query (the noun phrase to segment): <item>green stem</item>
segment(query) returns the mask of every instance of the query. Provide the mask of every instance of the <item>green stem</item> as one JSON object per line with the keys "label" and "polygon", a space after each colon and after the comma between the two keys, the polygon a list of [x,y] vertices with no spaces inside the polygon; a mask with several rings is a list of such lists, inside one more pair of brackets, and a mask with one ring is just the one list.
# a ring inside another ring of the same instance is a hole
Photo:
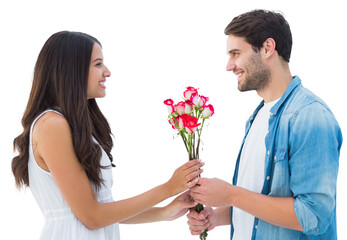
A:
{"label": "green stem", "polygon": [[201,139],[201,135],[205,120],[204,118],[203,121],[204,122],[202,122],[200,130],[198,132],[198,141],[196,149],[196,153],[197,153],[196,155],[198,159],[199,157],[199,148]]}
{"label": "green stem", "polygon": [[201,127],[199,133],[199,139],[200,139],[203,127],[204,126],[205,118],[204,118],[202,122]]}
{"label": "green stem", "polygon": [[181,136],[187,151],[189,154],[189,150],[187,145],[187,141],[185,135],[181,130],[179,133]]}
{"label": "green stem", "polygon": [[188,133],[188,147],[189,151],[188,149],[189,156],[189,160],[192,160],[193,159],[192,152],[192,141],[191,134]]}
{"label": "green stem", "polygon": [[192,136],[192,143],[193,155],[194,159],[196,157],[195,150],[195,133],[193,133]]}
{"label": "green stem", "polygon": [[196,149],[196,158],[199,159],[199,148],[200,142],[200,138],[199,136],[198,141]]}
{"label": "green stem", "polygon": [[[195,211],[199,213],[204,209],[203,205],[201,204],[197,204],[195,207]],[[200,240],[206,240],[208,234],[207,233],[208,229],[204,229],[206,230],[201,234],[200,235]]]}

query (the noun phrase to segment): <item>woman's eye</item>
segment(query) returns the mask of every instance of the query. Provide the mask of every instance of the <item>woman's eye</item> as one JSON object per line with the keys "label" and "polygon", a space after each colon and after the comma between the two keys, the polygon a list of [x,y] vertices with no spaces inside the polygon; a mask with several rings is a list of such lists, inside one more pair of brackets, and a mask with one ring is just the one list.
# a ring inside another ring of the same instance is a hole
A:
{"label": "woman's eye", "polygon": [[98,62],[95,66],[99,67],[103,64],[99,62],[99,64]]}

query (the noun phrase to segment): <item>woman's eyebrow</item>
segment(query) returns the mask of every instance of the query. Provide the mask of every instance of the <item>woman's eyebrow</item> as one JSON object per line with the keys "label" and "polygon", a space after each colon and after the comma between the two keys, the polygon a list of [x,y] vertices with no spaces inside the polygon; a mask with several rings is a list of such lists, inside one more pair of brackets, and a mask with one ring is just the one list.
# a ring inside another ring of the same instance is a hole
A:
{"label": "woman's eyebrow", "polygon": [[95,62],[99,60],[102,61],[104,59],[100,58],[95,59],[93,62]]}

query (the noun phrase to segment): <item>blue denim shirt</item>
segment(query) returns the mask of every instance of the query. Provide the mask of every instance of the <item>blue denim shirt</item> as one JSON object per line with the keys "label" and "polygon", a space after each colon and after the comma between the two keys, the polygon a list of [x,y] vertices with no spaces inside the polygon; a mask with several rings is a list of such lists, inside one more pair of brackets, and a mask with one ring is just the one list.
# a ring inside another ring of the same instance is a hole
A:
{"label": "blue denim shirt", "polygon": [[[252,239],[265,240],[322,239],[330,240],[337,239],[336,222],[336,184],[338,172],[339,157],[342,140],[342,134],[339,126],[329,107],[319,98],[302,86],[300,78],[295,76],[278,102],[272,107],[269,122],[269,132],[265,139],[266,150],[265,167],[265,177],[261,193],[269,196],[280,197],[293,197],[295,213],[303,229],[303,232],[288,229],[276,226],[255,217]],[[263,106],[264,100],[257,108],[246,124],[246,131],[236,164],[233,182],[236,186],[241,152],[247,134],[258,111]],[[231,206],[231,240],[233,237],[232,210]]]}

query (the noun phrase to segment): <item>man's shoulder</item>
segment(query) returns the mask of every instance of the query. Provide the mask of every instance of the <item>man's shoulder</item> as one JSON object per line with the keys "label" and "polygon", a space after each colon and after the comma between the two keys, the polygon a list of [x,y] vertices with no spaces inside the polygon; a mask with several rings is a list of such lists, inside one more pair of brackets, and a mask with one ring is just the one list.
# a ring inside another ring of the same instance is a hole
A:
{"label": "man's shoulder", "polygon": [[304,109],[319,110],[319,109],[331,111],[327,104],[318,96],[314,93],[301,85],[289,100],[286,105],[285,112],[288,113],[298,113]]}

